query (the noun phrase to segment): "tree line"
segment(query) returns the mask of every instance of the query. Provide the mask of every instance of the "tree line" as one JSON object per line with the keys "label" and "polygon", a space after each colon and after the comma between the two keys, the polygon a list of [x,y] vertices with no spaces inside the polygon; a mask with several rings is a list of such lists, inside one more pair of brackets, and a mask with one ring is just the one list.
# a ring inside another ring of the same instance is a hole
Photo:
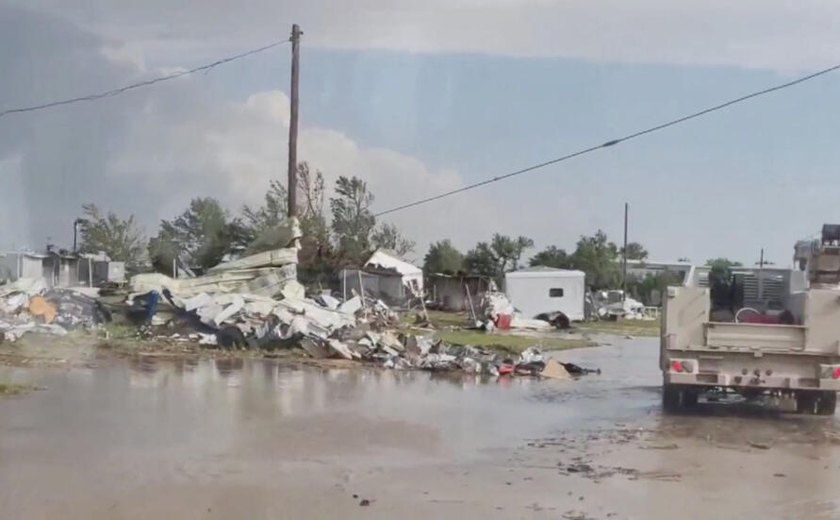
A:
{"label": "tree line", "polygon": [[[277,226],[287,220],[288,210],[288,187],[274,179],[269,185],[260,206],[242,206],[238,214],[232,215],[215,197],[194,198],[182,213],[169,220],[162,220],[155,235],[148,238],[133,216],[123,219],[112,211],[105,211],[93,204],[84,204],[80,230],[80,251],[84,253],[106,252],[113,260],[125,262],[131,274],[148,270],[171,274],[175,262],[196,270],[205,270],[218,264],[231,255],[252,254],[285,246],[277,235]],[[303,234],[299,256],[300,266],[304,273],[316,278],[346,266],[360,266],[376,249],[385,248],[402,255],[412,252],[416,244],[406,238],[396,226],[386,223],[378,223],[371,210],[374,198],[365,181],[357,177],[339,177],[335,183],[332,196],[327,200],[324,175],[304,162],[298,166],[298,214]]]}
{"label": "tree line", "polygon": [[[212,197],[194,198],[183,212],[171,219],[161,221],[155,235],[148,238],[133,216],[122,218],[112,211],[105,211],[93,204],[84,204],[80,232],[80,251],[86,253],[106,252],[113,260],[126,262],[130,274],[151,270],[171,275],[175,263],[198,270],[207,270],[233,255],[252,254],[284,246],[277,235],[277,226],[287,219],[288,192],[285,185],[274,179],[269,184],[261,204],[254,206],[244,205],[235,216]],[[364,180],[357,177],[338,177],[333,188],[333,195],[327,199],[324,175],[304,162],[298,166],[298,214],[303,234],[299,259],[299,271],[305,281],[328,281],[342,267],[360,267],[376,249],[385,248],[403,256],[415,250],[415,245],[393,224],[378,222],[371,210],[375,198]],[[525,236],[513,237],[497,233],[462,254],[447,238],[431,244],[422,262],[425,274],[476,275],[501,281],[506,273],[528,265],[580,270],[586,273],[587,285],[596,290],[616,288],[621,284],[621,259],[625,251],[607,238],[605,231],[599,230],[592,235],[581,235],[572,251],[553,245],[536,252],[524,263],[523,258],[534,246],[534,240]],[[674,282],[673,272],[660,275],[627,279],[631,293],[645,294]],[[643,244],[632,242],[627,245],[627,259],[643,261],[649,257]],[[717,268],[741,265],[724,258],[710,259],[706,264]]]}

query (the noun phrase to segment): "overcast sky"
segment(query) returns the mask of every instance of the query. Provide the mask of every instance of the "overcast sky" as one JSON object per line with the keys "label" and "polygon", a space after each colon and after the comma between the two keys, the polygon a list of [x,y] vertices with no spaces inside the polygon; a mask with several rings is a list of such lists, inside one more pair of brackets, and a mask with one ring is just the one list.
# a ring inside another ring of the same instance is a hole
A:
{"label": "overcast sky", "polygon": [[[357,0],[353,1],[223,0],[0,0],[0,110],[90,93],[204,63],[286,37],[293,21],[303,27],[300,157],[323,171],[329,181],[345,174],[366,178],[375,194],[377,211],[560,156],[840,61],[840,3],[828,0],[771,1],[573,0]],[[751,264],[764,246],[775,263],[789,265],[794,240],[816,233],[823,222],[840,222],[837,136],[840,125],[840,73],[639,140],[388,217],[417,242],[420,257],[430,241],[448,237],[465,250],[495,232],[530,235],[540,247],[552,244],[572,250],[577,236],[602,228],[619,241],[625,200],[631,204],[631,238],[647,245],[655,259],[733,257]],[[0,249],[43,246],[48,239],[68,247],[72,241],[72,222],[86,201],[138,218],[152,235],[159,220],[177,215],[194,196],[216,196],[234,213],[245,203],[257,203],[271,178],[285,178],[289,48],[284,46],[217,69],[98,102],[0,118]]]}

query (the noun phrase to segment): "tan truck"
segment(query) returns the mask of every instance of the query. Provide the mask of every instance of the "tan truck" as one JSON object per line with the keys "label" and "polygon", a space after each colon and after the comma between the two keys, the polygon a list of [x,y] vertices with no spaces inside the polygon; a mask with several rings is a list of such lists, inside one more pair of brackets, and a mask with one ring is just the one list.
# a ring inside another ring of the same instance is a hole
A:
{"label": "tan truck", "polygon": [[662,399],[664,408],[669,411],[696,405],[700,395],[709,391],[740,394],[747,398],[769,395],[794,405],[798,413],[834,415],[840,383],[840,226],[826,225],[823,229],[822,239],[814,242],[805,258],[798,258],[800,274],[806,275],[811,286],[799,288],[794,282],[796,271],[786,278],[777,273],[777,285],[784,288],[772,304],[743,307],[743,298],[733,298],[739,306],[721,310],[713,306],[714,287],[685,286],[668,288],[663,304],[660,363],[663,376]]}

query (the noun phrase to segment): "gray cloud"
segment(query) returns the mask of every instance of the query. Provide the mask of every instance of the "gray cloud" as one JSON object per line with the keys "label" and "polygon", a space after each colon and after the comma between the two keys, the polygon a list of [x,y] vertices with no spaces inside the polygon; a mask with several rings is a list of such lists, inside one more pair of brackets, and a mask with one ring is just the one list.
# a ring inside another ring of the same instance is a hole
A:
{"label": "gray cloud", "polygon": [[[245,203],[258,203],[271,178],[285,178],[286,148],[282,143],[288,130],[288,98],[282,91],[256,92],[244,101],[226,100],[204,88],[200,78],[187,77],[160,86],[93,103],[82,103],[47,111],[10,115],[0,121],[0,247],[43,247],[48,238],[62,246],[70,245],[72,225],[83,203],[92,202],[125,215],[132,214],[152,233],[160,219],[178,214],[193,196],[216,196],[234,213]],[[100,90],[105,86],[122,85],[160,71],[145,70],[136,63],[106,56],[101,50],[107,41],[56,16],[0,5],[0,70],[9,71],[0,81],[0,107],[20,106]],[[384,207],[389,199],[399,203],[462,185],[459,175],[452,170],[431,171],[419,160],[391,150],[361,147],[349,136],[330,129],[302,127],[300,138],[301,157],[325,172],[329,184],[340,175],[364,176]],[[430,216],[421,221],[415,218],[397,219],[410,235],[421,244],[446,235],[469,243],[482,224],[478,222],[453,230],[448,218]],[[479,194],[469,200],[488,208]]]}
{"label": "gray cloud", "polygon": [[342,1],[328,0],[269,0],[178,2],[163,0],[92,0],[81,3],[65,0],[5,0],[65,16],[107,38],[115,46],[125,45],[126,54],[165,63],[175,56],[210,53],[259,43],[287,34],[290,23],[299,21],[305,29],[307,44],[335,48],[368,49],[373,48],[427,52],[471,52],[526,56],[549,56],[625,62],[716,65],[793,70],[819,67],[835,61],[840,37],[840,3],[830,0],[802,0],[795,2],[772,0],[707,0],[699,3],[668,0],[574,0],[561,2],[549,0],[369,0]]}

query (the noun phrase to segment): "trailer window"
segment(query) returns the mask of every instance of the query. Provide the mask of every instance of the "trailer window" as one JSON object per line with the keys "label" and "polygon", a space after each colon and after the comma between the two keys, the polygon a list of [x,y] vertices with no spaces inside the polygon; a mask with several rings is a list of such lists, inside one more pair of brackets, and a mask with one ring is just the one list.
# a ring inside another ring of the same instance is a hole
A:
{"label": "trailer window", "polygon": [[564,289],[562,288],[551,288],[549,291],[549,297],[554,298],[560,298],[564,296]]}

